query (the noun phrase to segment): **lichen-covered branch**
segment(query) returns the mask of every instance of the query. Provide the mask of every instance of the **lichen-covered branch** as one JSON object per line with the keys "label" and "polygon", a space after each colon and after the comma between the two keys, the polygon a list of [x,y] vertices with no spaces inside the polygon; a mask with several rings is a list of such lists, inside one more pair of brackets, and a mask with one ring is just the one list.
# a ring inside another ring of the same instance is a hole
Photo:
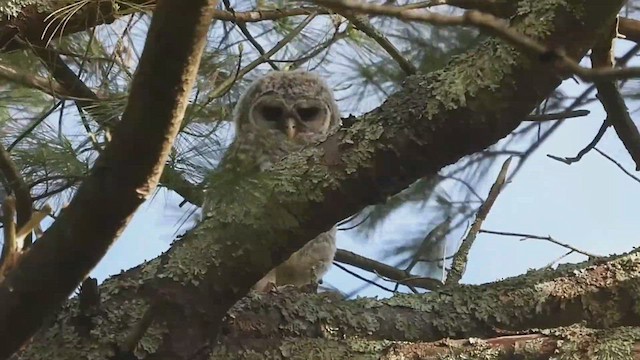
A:
{"label": "lichen-covered branch", "polygon": [[[79,313],[72,300],[40,338],[27,349],[22,358],[76,358],[88,353],[100,358],[116,355],[114,347],[140,322],[152,301],[158,307],[147,331],[133,352],[139,359],[153,353],[154,358],[205,359],[230,330],[227,312],[269,270],[283,261],[310,239],[366,206],[380,201],[465,156],[482,150],[512,132],[531,111],[561,83],[562,78],[552,64],[520,52],[499,39],[489,39],[477,48],[456,58],[446,67],[434,73],[408,76],[401,90],[387,99],[384,104],[328,138],[321,146],[292,154],[268,171],[234,176],[225,170],[214,175],[212,185],[213,209],[199,226],[173,245],[167,253],[129,273],[114,278],[101,287],[102,302],[97,314]],[[538,320],[526,324],[527,328],[549,326],[536,310],[548,306],[555,311],[565,306],[567,318],[554,316],[552,320],[569,324],[596,313],[598,321],[616,322],[609,301],[605,305],[595,301],[585,310],[583,301],[562,303],[566,297],[581,299],[593,289],[591,277],[566,277],[561,281],[527,287],[523,279],[509,283],[507,292],[477,293],[474,287],[456,287],[432,294],[442,305],[421,302],[419,297],[398,296],[384,303],[362,300],[355,309],[353,303],[332,300],[331,305],[348,312],[339,313],[344,321],[353,321],[361,336],[404,334],[415,319],[420,335],[432,334],[430,338],[496,331],[489,325],[522,326],[533,317]],[[573,60],[580,59],[593,44],[601,26],[611,23],[625,1],[592,2],[576,0],[537,0],[512,19],[510,26],[538,42],[563,48]],[[340,327],[325,326],[324,320],[337,318],[318,297],[295,298],[283,296],[287,312],[274,312],[273,323],[295,319],[290,325],[298,335],[310,337],[341,332]],[[366,311],[383,311],[389,307],[398,311],[384,316],[371,334]],[[237,322],[237,326],[248,331],[270,330],[257,327],[248,320]],[[606,286],[619,277],[595,278]],[[85,336],[78,336],[77,318],[81,319]],[[361,316],[352,317],[348,309],[360,311]],[[424,315],[436,323],[420,321]],[[631,275],[629,285],[635,285],[635,278]],[[519,286],[524,289],[513,297]],[[265,346],[273,341],[266,337]]]}
{"label": "lichen-covered branch", "polygon": [[485,339],[473,338],[461,340],[453,340],[447,339],[434,342],[408,342],[384,340],[346,339],[325,338],[315,339],[279,339],[268,343],[255,339],[247,339],[243,341],[244,347],[240,350],[233,347],[221,346],[214,351],[211,359],[222,360],[246,359],[259,353],[259,359],[280,359],[284,358],[307,359],[304,354],[312,354],[312,359],[375,359],[388,360],[409,359],[418,360],[471,359],[502,360],[523,359],[604,359],[608,358],[624,360],[640,359],[640,327],[627,327],[610,330],[592,329],[582,326],[573,326],[564,328],[548,329],[517,335],[502,336]]}
{"label": "lichen-covered branch", "polygon": [[[220,335],[215,343],[208,343],[211,330],[195,308],[155,308],[154,313],[169,312],[162,321],[157,315],[132,351],[137,358],[165,358],[176,355],[171,347],[178,345],[193,359],[241,359],[256,353],[263,359],[279,359],[283,351],[293,358],[307,358],[311,352],[319,358],[350,359],[356,358],[377,359],[399,350],[435,350],[434,356],[443,354],[437,348],[448,344],[461,353],[491,354],[483,345],[492,345],[494,359],[513,349],[506,345],[538,339],[561,353],[587,359],[591,353],[609,354],[617,359],[637,358],[636,344],[640,341],[640,299],[637,295],[640,284],[640,253],[636,251],[622,256],[561,267],[557,270],[543,270],[489,284],[456,286],[421,295],[403,294],[384,300],[369,299],[345,300],[335,293],[305,294],[291,288],[268,294],[252,293],[234,306],[222,324]],[[113,329],[135,329],[148,315],[149,305],[137,297],[159,264],[158,259],[107,280],[100,288],[100,303],[92,309],[83,309],[77,299],[70,300],[64,308],[27,348],[13,359],[47,360],[78,358],[90,351],[95,359],[127,355],[118,352],[117,346],[130,337],[131,332]],[[529,348],[532,358],[547,359],[549,354],[546,346]]]}
{"label": "lichen-covered branch", "polygon": [[[215,333],[228,309],[267,271],[283,261],[306,242],[367,205],[380,201],[389,195],[400,191],[420,177],[431,174],[464,156],[481,150],[509,134],[534,107],[562,81],[552,64],[533,59],[495,38],[454,61],[441,71],[408,77],[402,90],[392,96],[379,108],[365,115],[351,126],[334,134],[318,148],[312,148],[293,154],[277,164],[272,171],[234,176],[221,171],[213,180],[211,199],[217,201],[203,223],[174,246],[162,259],[153,282],[145,287],[145,296],[151,300],[163,296],[167,303],[180,307],[201,309],[197,317]],[[534,7],[514,19],[511,26],[540,42],[562,45],[569,56],[580,58],[592,45],[601,25],[611,23],[623,2],[608,3],[606,13],[601,4],[596,8],[577,0],[572,2],[551,1]],[[167,344],[184,341],[180,331],[171,331],[179,322],[168,321],[169,333],[181,339],[167,340]]]}
{"label": "lichen-covered branch", "polygon": [[483,224],[498,196],[506,184],[507,176],[507,172],[512,159],[510,156],[503,164],[497,178],[491,188],[486,200],[482,204],[478,210],[474,221],[452,260],[451,269],[447,275],[446,284],[450,285],[459,283],[465,272],[469,253],[478,233],[479,233]]}

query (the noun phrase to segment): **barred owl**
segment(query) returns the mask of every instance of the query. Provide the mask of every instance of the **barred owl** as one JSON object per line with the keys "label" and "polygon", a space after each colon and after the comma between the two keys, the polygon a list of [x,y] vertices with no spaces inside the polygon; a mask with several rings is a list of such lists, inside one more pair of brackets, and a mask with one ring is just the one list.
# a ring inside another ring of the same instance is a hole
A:
{"label": "barred owl", "polygon": [[[287,154],[304,146],[315,142],[341,125],[341,118],[332,91],[322,79],[313,73],[302,71],[272,71],[252,83],[236,104],[233,114],[236,132],[236,136],[223,161],[235,158],[245,164],[258,167],[260,171],[264,171]],[[336,250],[335,240],[336,227],[317,236],[283,263],[269,272],[264,278],[254,285],[254,290],[263,291],[273,286],[292,285],[300,286],[318,283],[331,266]]]}

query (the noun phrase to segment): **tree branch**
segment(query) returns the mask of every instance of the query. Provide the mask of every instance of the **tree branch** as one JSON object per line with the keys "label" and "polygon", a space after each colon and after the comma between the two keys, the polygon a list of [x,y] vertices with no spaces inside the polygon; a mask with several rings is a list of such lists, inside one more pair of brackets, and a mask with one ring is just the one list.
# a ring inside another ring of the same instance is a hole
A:
{"label": "tree branch", "polygon": [[406,271],[402,270],[396,268],[362,256],[346,250],[338,249],[335,256],[335,261],[357,267],[364,270],[383,276],[404,285],[432,290],[440,288],[442,284],[441,282],[435,279],[415,276]]}
{"label": "tree branch", "polygon": [[156,186],[183,117],[189,93],[193,85],[216,2],[202,0],[183,3],[166,0],[159,3],[150,25],[149,33],[122,121],[118,126],[111,143],[96,161],[91,173],[85,180],[69,205],[55,222],[21,259],[20,264],[10,272],[0,286],[0,357],[5,358],[19,348],[40,326],[44,318],[61,304],[82,281],[103,256],[124,228],[137,208],[149,197]]}
{"label": "tree branch", "polygon": [[[0,171],[6,180],[7,184],[15,197],[15,210],[17,213],[17,225],[18,229],[25,225],[31,217],[33,205],[29,188],[16,165],[12,159],[10,153],[0,144]],[[29,246],[31,238],[28,236],[26,246]]]}
{"label": "tree branch", "polygon": [[447,275],[446,284],[451,285],[459,283],[465,271],[468,260],[468,254],[475,240],[475,239],[498,196],[506,184],[507,176],[507,172],[512,159],[510,156],[503,164],[497,177],[488,194],[487,198],[479,208],[474,221],[467,235],[460,246],[455,255],[452,262],[451,269]]}
{"label": "tree branch", "polygon": [[[0,20],[0,52],[9,52],[25,48],[25,43],[17,40],[20,36],[32,43],[39,42],[43,39],[51,39],[84,31],[99,25],[110,24],[121,17],[134,13],[153,9],[157,1],[153,0],[132,0],[124,2],[118,2],[116,7],[112,1],[92,0],[83,5],[80,10],[74,13],[68,18],[61,19],[53,15],[53,12],[40,12],[36,6],[31,5],[24,8],[17,17]],[[327,13],[327,11],[314,7],[301,7],[242,12],[234,12],[218,10],[214,10],[214,19],[240,23],[276,20],[292,16],[309,15],[314,12]],[[59,9],[50,9],[54,11]],[[60,25],[64,22],[64,26]]]}
{"label": "tree branch", "polygon": [[22,73],[17,70],[12,68],[8,65],[0,64],[0,78],[10,81],[25,87],[39,90],[44,92],[55,98],[61,99],[72,98],[73,96],[67,92],[65,88],[56,82],[34,75]]}
{"label": "tree branch", "polygon": [[[553,65],[517,51],[500,41],[489,39],[481,46],[460,57],[441,70],[427,75],[415,75],[407,78],[401,91],[389,97],[382,106],[364,115],[349,127],[332,135],[319,147],[292,154],[269,171],[235,176],[222,170],[211,185],[212,210],[199,226],[179,241],[163,256],[157,271],[157,278],[145,287],[145,298],[151,300],[160,296],[180,307],[201,309],[194,316],[207,324],[215,336],[228,309],[247,292],[254,283],[311,239],[370,204],[376,203],[402,190],[421,177],[431,175],[464,156],[484,149],[510,133],[561,81]],[[581,3],[581,12],[567,11],[566,4],[551,2],[515,19],[512,24],[513,31],[524,31],[529,24],[546,27],[539,34],[546,34],[538,42],[562,45],[568,57],[581,58],[591,46],[601,27],[614,19],[622,4],[621,0],[597,6]],[[166,340],[168,345],[185,341],[181,331],[170,331],[176,338]],[[169,330],[181,327],[177,319],[166,319]],[[550,16],[557,20],[542,25],[536,20]],[[567,34],[581,34],[577,38]]]}
{"label": "tree branch", "polygon": [[[413,321],[421,326],[399,334],[409,340],[422,336],[428,339],[500,331],[495,327],[544,326],[559,322],[569,324],[585,318],[594,323],[623,321],[609,316],[610,307],[585,311],[584,304],[609,294],[597,291],[619,278],[618,284],[635,284],[637,268],[627,269],[631,277],[616,276],[592,282],[585,275],[603,276],[601,268],[578,278],[573,271],[555,283],[539,283],[516,292],[523,285],[520,280],[504,284],[503,292],[486,286],[479,291],[436,292],[429,302],[421,303],[406,295],[395,297],[382,305],[369,299],[354,303],[340,302],[341,312],[330,314],[325,309],[338,303],[329,294],[326,302],[318,295],[308,296],[308,301],[285,295],[267,298],[270,308],[261,307],[264,317],[248,318],[228,311],[262,275],[283,261],[308,241],[364,207],[384,200],[387,195],[399,192],[421,177],[430,175],[465,156],[482,150],[511,133],[539,102],[562,82],[553,65],[514,49],[501,41],[489,39],[480,46],[456,58],[446,67],[430,74],[408,76],[400,91],[391,96],[378,108],[364,115],[350,126],[332,135],[318,148],[308,148],[275,164],[272,170],[229,179],[221,171],[212,188],[213,210],[199,226],[177,242],[162,256],[103,284],[101,291],[114,301],[104,311],[107,321],[97,321],[93,333],[100,334],[107,329],[133,328],[152,300],[160,299],[169,310],[160,312],[154,324],[162,324],[161,328],[148,330],[157,337],[153,350],[158,358],[187,359],[209,358],[208,350],[215,346],[211,341],[245,331],[241,336],[287,330],[286,334],[340,335],[353,327],[355,336],[366,339],[398,334],[397,327]],[[611,0],[606,2],[569,2],[547,1],[512,20],[512,29],[525,33],[533,25],[541,43],[561,46],[572,59],[580,59],[592,45],[603,24],[612,23],[624,0]],[[92,337],[68,344],[61,340],[75,332],[65,316],[61,326],[54,326],[42,336],[61,345],[55,350],[73,355],[91,346],[93,355],[111,356],[112,339]],[[39,348],[34,345],[22,358],[28,358]],[[264,337],[262,344],[273,344],[273,337]],[[251,304],[241,303],[236,310],[249,309]],[[291,327],[279,326],[292,318]],[[551,18],[555,21],[539,22],[540,18]],[[154,104],[165,104],[163,97]],[[252,295],[248,301],[261,297]]]}

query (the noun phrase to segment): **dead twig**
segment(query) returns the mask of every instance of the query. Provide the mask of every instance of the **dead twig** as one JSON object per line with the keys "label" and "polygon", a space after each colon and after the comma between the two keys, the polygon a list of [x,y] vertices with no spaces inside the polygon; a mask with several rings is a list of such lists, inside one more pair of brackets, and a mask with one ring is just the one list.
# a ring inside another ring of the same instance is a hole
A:
{"label": "dead twig", "polygon": [[564,158],[549,154],[547,154],[547,157],[564,163],[568,165],[579,161],[590,151],[596,146],[601,139],[605,133],[609,125],[609,121],[605,120],[594,137],[590,143],[581,150],[578,153],[575,157],[564,157]]}
{"label": "dead twig", "polygon": [[598,258],[603,256],[593,254],[579,249],[565,243],[563,243],[554,239],[550,236],[543,236],[521,233],[496,231],[481,229],[479,233],[491,234],[504,236],[521,237],[520,241],[531,239],[538,240],[544,240],[563,247],[577,253],[587,256],[591,258]]}
{"label": "dead twig", "polygon": [[451,269],[447,275],[446,285],[453,285],[459,283],[465,271],[468,260],[468,254],[483,223],[501,191],[505,185],[508,168],[512,159],[510,156],[503,164],[496,180],[492,186],[484,203],[480,206],[475,219],[467,235],[460,246],[453,259]]}
{"label": "dead twig", "polygon": [[557,120],[562,120],[571,118],[580,117],[586,116],[590,114],[590,111],[586,110],[577,110],[573,111],[565,111],[557,113],[545,114],[530,115],[525,118],[524,121],[537,122]]}
{"label": "dead twig", "polygon": [[639,183],[640,183],[640,178],[634,175],[623,167],[620,163],[596,147],[594,147],[594,150],[607,159],[613,163],[627,175],[634,180]]}
{"label": "dead twig", "polygon": [[370,259],[346,250],[338,249],[335,256],[335,261],[362,269],[390,279],[404,285],[431,290],[439,289],[443,284],[439,281],[431,278],[417,277],[403,270],[398,269],[392,266]]}

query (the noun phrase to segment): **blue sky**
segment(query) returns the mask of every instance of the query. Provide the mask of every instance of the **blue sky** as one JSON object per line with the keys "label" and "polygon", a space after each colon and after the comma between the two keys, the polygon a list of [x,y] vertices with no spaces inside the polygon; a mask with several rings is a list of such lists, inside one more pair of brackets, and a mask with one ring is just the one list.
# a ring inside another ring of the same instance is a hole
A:
{"label": "blue sky", "polygon": [[[599,102],[582,108],[591,111],[590,116],[570,119],[530,158],[513,182],[507,185],[498,199],[484,224],[483,229],[534,234],[543,236],[550,235],[557,240],[594,254],[605,255],[627,251],[639,244],[637,230],[640,199],[640,184],[625,175],[612,163],[593,150],[579,162],[569,166],[549,158],[545,155],[573,156],[592,139],[606,116]],[[100,280],[155,257],[167,249],[175,234],[184,208],[178,209],[179,197],[162,189],[155,197],[140,208],[128,228],[91,274]],[[463,282],[478,284],[524,273],[529,269],[543,267],[567,252],[565,248],[540,240],[521,241],[517,238],[485,234],[479,234],[470,254],[470,259]],[[406,207],[391,216],[371,237],[364,239],[353,231],[339,232],[338,247],[380,260],[391,244],[403,240],[401,234],[428,215],[429,207],[421,209]],[[633,172],[636,167],[613,130],[609,129],[597,147],[617,160],[628,170]],[[362,282],[334,266],[325,277],[325,281],[347,293],[361,286]],[[486,196],[502,162],[498,160],[488,176],[476,188],[482,197]],[[569,95],[577,95],[586,87],[568,79],[561,88]],[[389,294],[374,287],[369,287],[359,294],[365,296],[388,296]],[[457,244],[464,234],[461,230],[450,235],[450,241]],[[571,255],[560,262],[582,261],[586,257],[579,255]],[[618,41],[618,55],[630,47],[623,41]],[[628,101],[628,106],[633,110],[637,103]],[[366,277],[373,278],[374,274],[359,272]]]}

